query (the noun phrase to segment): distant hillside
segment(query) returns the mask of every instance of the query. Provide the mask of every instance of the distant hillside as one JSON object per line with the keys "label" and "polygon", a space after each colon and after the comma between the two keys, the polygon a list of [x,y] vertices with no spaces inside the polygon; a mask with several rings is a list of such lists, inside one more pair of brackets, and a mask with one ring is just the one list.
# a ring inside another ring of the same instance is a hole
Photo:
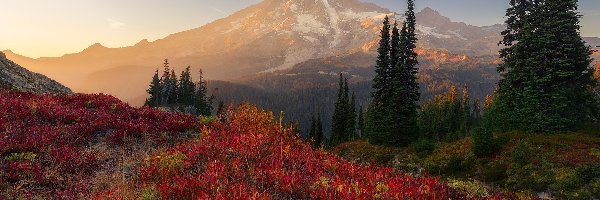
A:
{"label": "distant hillside", "polygon": [[36,93],[46,93],[69,94],[73,92],[70,89],[53,80],[52,80],[45,76],[37,73],[34,73],[7,59],[4,53],[0,52],[0,89],[11,89]]}
{"label": "distant hillside", "polygon": [[[167,57],[177,72],[190,64],[193,72],[197,72],[201,67],[207,79],[215,80],[236,81],[242,77],[289,69],[308,60],[362,53],[370,56],[356,57],[355,61],[361,63],[374,63],[374,55],[376,49],[379,31],[384,16],[401,21],[403,16],[375,5],[355,0],[284,1],[279,0],[265,0],[226,17],[200,27],[176,33],[155,41],[142,40],[134,46],[118,48],[109,48],[99,44],[94,44],[80,52],[59,57],[31,59],[6,51],[8,57],[36,72],[41,73],[65,84],[77,92],[111,94],[133,105],[141,105],[143,100],[142,96],[156,68],[160,68],[163,60]],[[496,55],[499,49],[497,45],[503,26],[499,25],[479,27],[453,21],[434,10],[427,8],[417,13],[418,25],[416,30],[419,37],[418,46],[423,49],[432,49],[447,52],[451,54],[473,56]],[[370,68],[372,64],[361,66]]]}

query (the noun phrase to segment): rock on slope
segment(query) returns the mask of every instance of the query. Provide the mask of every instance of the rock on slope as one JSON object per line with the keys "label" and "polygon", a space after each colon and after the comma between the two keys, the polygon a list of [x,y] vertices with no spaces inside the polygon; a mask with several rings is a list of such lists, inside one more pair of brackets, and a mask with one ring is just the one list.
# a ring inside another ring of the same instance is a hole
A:
{"label": "rock on slope", "polygon": [[0,89],[12,89],[22,91],[32,92],[37,93],[45,93],[68,94],[73,93],[70,89],[51,79],[43,75],[36,73],[34,73],[20,66],[12,61],[7,59],[4,53],[0,52]]}

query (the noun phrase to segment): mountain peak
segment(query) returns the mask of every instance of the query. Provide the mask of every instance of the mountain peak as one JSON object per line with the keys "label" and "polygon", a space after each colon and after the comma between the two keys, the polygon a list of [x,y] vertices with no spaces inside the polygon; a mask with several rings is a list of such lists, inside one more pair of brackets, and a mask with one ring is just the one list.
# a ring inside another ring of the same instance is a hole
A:
{"label": "mountain peak", "polygon": [[429,7],[425,7],[425,8],[421,10],[421,11],[417,13],[421,15],[437,16],[441,16],[440,12]]}
{"label": "mountain peak", "polygon": [[87,48],[82,51],[85,52],[96,51],[106,49],[108,48],[99,43],[96,43]]}
{"label": "mountain peak", "polygon": [[91,46],[87,48],[107,48],[105,47],[100,43],[96,43]]}
{"label": "mountain peak", "polygon": [[135,44],[135,46],[141,46],[150,44],[150,42],[146,39],[144,39]]}

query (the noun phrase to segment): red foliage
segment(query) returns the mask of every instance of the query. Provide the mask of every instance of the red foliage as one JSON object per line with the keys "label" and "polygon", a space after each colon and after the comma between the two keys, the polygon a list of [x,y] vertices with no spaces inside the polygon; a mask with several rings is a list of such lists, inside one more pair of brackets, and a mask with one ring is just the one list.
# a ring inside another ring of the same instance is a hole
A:
{"label": "red foliage", "polygon": [[450,190],[446,184],[435,178],[410,176],[393,169],[365,164],[352,163],[320,150],[314,150],[293,133],[292,128],[281,124],[281,120],[274,120],[272,114],[249,105],[243,105],[230,114],[231,118],[222,123],[202,124],[195,118],[189,115],[168,113],[149,108],[133,108],[110,96],[104,95],[84,95],[60,96],[0,91],[0,191],[12,191],[1,195],[12,195],[30,198],[36,195],[58,199],[77,199],[93,196],[97,198],[120,198],[121,188],[112,188],[99,194],[89,194],[94,171],[99,164],[93,151],[85,151],[89,146],[99,142],[107,142],[113,145],[128,145],[132,139],[152,141],[157,144],[169,145],[181,132],[202,130],[200,136],[172,146],[165,151],[149,158],[135,171],[137,177],[134,195],[158,195],[168,199],[372,199],[466,199],[461,194]]}
{"label": "red foliage", "polygon": [[141,187],[154,187],[163,198],[186,199],[217,199],[221,198],[234,199],[244,199],[257,195],[261,198],[290,199],[376,199],[435,199],[462,198],[453,193],[446,184],[434,178],[409,176],[393,169],[368,165],[354,164],[331,154],[316,150],[305,144],[287,128],[272,119],[272,114],[258,110],[255,106],[241,105],[228,123],[214,125],[212,129],[204,129],[201,139],[174,146],[165,152],[146,160],[146,165],[140,169]]}
{"label": "red foliage", "polygon": [[[106,139],[111,144],[119,145],[123,143],[123,138],[141,138],[147,140],[155,140],[158,144],[167,140],[162,132],[175,133],[196,129],[196,120],[193,116],[178,114],[171,114],[148,108],[133,108],[113,97],[106,95],[76,95],[68,96],[38,95],[29,93],[13,92],[0,92],[0,183],[0,191],[4,191],[20,182],[32,183],[21,189],[20,195],[29,196],[39,194],[53,194],[55,198],[66,199],[73,199],[87,194],[86,185],[76,185],[85,182],[93,172],[98,163],[95,155],[83,151],[86,145]],[[28,152],[36,155],[36,160],[8,160],[5,156]],[[56,168],[59,174],[51,171]]]}

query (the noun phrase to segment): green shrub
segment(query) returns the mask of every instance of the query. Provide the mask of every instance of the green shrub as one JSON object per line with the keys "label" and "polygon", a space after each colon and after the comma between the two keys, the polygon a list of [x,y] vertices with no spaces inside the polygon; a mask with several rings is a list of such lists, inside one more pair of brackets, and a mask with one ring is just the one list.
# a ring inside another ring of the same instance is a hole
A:
{"label": "green shrub", "polygon": [[523,141],[521,141],[512,152],[511,155],[512,162],[523,166],[528,164],[531,162],[533,153],[534,150],[530,147],[530,145]]}
{"label": "green shrub", "polygon": [[33,161],[37,158],[37,154],[36,154],[32,152],[27,152],[23,153],[12,153],[4,158],[4,160],[9,161]]}
{"label": "green shrub", "polygon": [[459,190],[465,192],[471,197],[484,197],[489,196],[489,193],[487,189],[483,186],[474,181],[466,181],[451,179],[449,180],[448,181],[448,186],[453,189]]}
{"label": "green shrub", "polygon": [[592,148],[590,151],[590,155],[594,156],[598,158],[600,158],[600,149]]}
{"label": "green shrub", "polygon": [[493,154],[500,149],[500,147],[499,143],[494,137],[492,133],[489,129],[483,128],[477,128],[473,131],[472,135],[472,139],[473,141],[472,151],[476,156],[481,157],[487,156]]}
{"label": "green shrub", "polygon": [[563,198],[567,198],[567,196],[574,196],[568,193],[572,193],[582,187],[584,182],[577,174],[576,170],[565,168],[562,168],[554,170],[555,176],[554,183],[551,184],[550,188],[555,191],[556,195]]}
{"label": "green shrub", "polygon": [[527,190],[535,192],[541,192],[546,190],[555,181],[554,177],[555,177],[551,164],[547,162],[543,162],[539,164],[530,164],[524,165],[512,164],[507,171],[507,177],[506,182],[507,187],[516,191],[521,190]]}
{"label": "green shrub", "polygon": [[414,150],[420,155],[418,156],[426,156],[431,154],[436,148],[436,142],[432,140],[428,139],[421,139],[416,142],[413,145]]}
{"label": "green shrub", "polygon": [[592,164],[588,165],[578,166],[575,170],[575,172],[578,178],[582,179],[585,183],[588,183],[597,178],[600,177],[600,166],[599,166],[595,164]]}
{"label": "green shrub", "polygon": [[498,183],[506,179],[507,175],[508,165],[504,163],[500,162],[491,162],[489,163],[483,167],[482,176],[483,174],[483,180],[486,182]]}
{"label": "green shrub", "polygon": [[595,179],[589,184],[589,186],[590,190],[593,196],[598,199],[599,197],[600,199],[600,177]]}

